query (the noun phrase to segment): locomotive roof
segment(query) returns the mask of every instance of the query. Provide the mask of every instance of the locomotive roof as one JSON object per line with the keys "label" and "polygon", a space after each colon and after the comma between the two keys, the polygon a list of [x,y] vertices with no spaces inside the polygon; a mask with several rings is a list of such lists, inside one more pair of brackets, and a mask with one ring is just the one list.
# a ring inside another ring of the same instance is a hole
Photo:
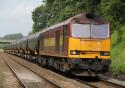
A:
{"label": "locomotive roof", "polygon": [[51,30],[55,28],[59,27],[63,25],[65,25],[69,23],[71,23],[78,20],[79,21],[82,23],[87,24],[91,24],[89,23],[94,24],[100,24],[109,23],[107,21],[96,15],[87,13],[81,13],[83,14],[79,14],[77,15],[72,17],[65,21],[52,26],[46,28],[39,32],[41,33],[45,32],[49,30]]}
{"label": "locomotive roof", "polygon": [[[90,24],[90,23],[94,24],[101,23],[99,24],[107,23],[107,21],[103,19],[96,15],[87,13],[81,13],[83,14],[79,14],[77,15],[72,17],[65,21],[52,26],[46,28],[38,32],[27,37],[28,39],[37,38],[38,38],[40,33],[46,32],[46,31],[54,29],[63,25],[65,25],[69,23],[71,23],[78,20],[82,23],[86,24]],[[25,40],[24,37],[22,40],[26,41]]]}

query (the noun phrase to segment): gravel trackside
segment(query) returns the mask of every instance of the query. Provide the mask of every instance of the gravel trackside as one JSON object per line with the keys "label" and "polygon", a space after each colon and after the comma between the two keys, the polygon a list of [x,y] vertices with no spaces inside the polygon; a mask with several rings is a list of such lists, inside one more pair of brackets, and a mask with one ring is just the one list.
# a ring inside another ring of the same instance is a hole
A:
{"label": "gravel trackside", "polygon": [[1,55],[1,52],[0,54],[0,88],[23,88],[20,83],[16,77],[10,69],[6,64],[3,59]]}

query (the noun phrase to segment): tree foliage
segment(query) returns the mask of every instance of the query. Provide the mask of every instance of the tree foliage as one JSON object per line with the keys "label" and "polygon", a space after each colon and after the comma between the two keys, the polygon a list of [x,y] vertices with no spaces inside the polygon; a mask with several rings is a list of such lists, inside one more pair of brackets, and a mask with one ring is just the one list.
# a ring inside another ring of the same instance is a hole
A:
{"label": "tree foliage", "polygon": [[85,7],[84,0],[83,1],[79,0],[44,0],[44,4],[43,4],[39,7],[36,8],[33,12],[32,18],[33,18],[34,23],[33,28],[33,32],[36,32],[46,27],[50,26],[59,22],[61,22],[67,19],[72,16],[76,15],[77,14],[85,11]]}
{"label": "tree foliage", "polygon": [[16,33],[18,34],[10,34],[6,35],[1,39],[13,40],[18,40],[24,37],[21,33]]}
{"label": "tree foliage", "polygon": [[87,12],[101,15],[102,16],[110,21],[112,25],[113,30],[119,30],[122,24],[123,26],[125,21],[125,15],[124,17],[125,11],[125,1],[123,0],[44,0],[43,4],[35,9],[33,12],[33,16],[32,16],[34,23],[33,28],[33,32],[36,32],[54,24],[58,23],[67,19],[79,13]]}

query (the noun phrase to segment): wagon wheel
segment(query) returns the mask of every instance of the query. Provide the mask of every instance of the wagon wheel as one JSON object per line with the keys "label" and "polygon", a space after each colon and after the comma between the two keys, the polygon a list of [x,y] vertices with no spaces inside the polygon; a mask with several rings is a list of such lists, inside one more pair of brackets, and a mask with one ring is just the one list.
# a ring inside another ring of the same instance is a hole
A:
{"label": "wagon wheel", "polygon": [[47,66],[48,63],[46,58],[44,57],[42,57],[42,66]]}

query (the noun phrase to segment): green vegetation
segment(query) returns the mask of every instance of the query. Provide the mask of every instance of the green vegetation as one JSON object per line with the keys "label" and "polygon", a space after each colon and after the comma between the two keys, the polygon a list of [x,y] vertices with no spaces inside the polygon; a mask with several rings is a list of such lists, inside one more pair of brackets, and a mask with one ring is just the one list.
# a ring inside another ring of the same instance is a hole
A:
{"label": "green vegetation", "polygon": [[[10,34],[3,36],[5,37],[0,37],[0,40],[18,40],[24,37],[21,33],[16,33],[18,34]],[[3,47],[4,47],[8,44],[0,43],[0,49],[3,49]],[[1,53],[1,50],[0,51]]]}
{"label": "green vegetation", "polygon": [[4,47],[8,44],[6,44],[0,43],[0,53],[3,48]]}
{"label": "green vegetation", "polygon": [[18,40],[24,37],[23,36],[21,33],[16,33],[18,34],[9,34],[4,36],[3,39],[12,40]]}
{"label": "green vegetation", "polygon": [[124,73],[125,73],[125,37],[125,15],[125,0],[44,0],[44,4],[43,4],[35,9],[32,17],[34,22],[33,29],[33,33],[52,25],[60,22],[65,20],[70,17],[74,16],[76,14],[84,12],[94,13],[99,15],[103,17],[111,22],[112,42],[112,49],[111,54],[112,60],[111,71],[115,72]]}
{"label": "green vegetation", "polygon": [[112,35],[112,48],[111,55],[112,61],[111,70],[112,72],[121,73],[125,73],[125,26],[123,26],[123,28],[122,26],[120,30],[122,33],[121,38],[121,42],[120,43],[118,42],[119,36],[118,31],[115,31]]}

